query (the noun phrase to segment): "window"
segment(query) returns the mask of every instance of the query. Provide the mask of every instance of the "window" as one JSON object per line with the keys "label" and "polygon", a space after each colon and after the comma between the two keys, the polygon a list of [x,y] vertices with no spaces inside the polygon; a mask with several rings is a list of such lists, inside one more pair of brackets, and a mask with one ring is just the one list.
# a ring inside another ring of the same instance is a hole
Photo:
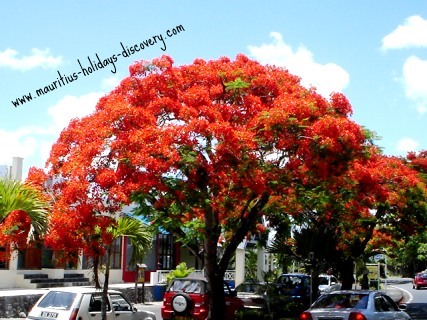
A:
{"label": "window", "polygon": [[111,301],[114,311],[132,311],[132,307],[130,303],[120,294],[115,294],[111,293],[110,296]]}
{"label": "window", "polygon": [[394,309],[391,304],[382,297],[384,296],[379,295],[375,297],[375,307],[376,311],[383,312],[385,312],[390,311]]}
{"label": "window", "polygon": [[[186,279],[186,280],[175,279],[170,286],[168,290],[169,291],[173,292],[177,292],[182,291],[186,293],[204,293],[204,290],[205,286],[203,282],[199,280]],[[229,287],[224,284],[224,291],[226,288],[229,292]]]}
{"label": "window", "polygon": [[[110,268],[115,269],[120,269],[121,267],[121,253],[122,241],[122,237],[120,237],[114,240],[111,248],[110,267]],[[104,256],[103,261],[105,264],[106,258],[108,257]]]}
{"label": "window", "polygon": [[122,268],[121,267],[121,253],[122,241],[122,237],[118,237],[120,238],[115,239],[112,246],[111,255],[111,268],[118,269]]}
{"label": "window", "polygon": [[385,302],[389,307],[390,310],[395,311],[399,311],[399,309],[395,302],[388,296],[383,296]]}
{"label": "window", "polygon": [[4,247],[0,247],[0,258],[5,260],[0,260],[0,269],[8,269],[8,261],[9,257],[6,256],[6,249]]}
{"label": "window", "polygon": [[172,235],[168,234],[158,234],[157,236],[158,252],[158,262],[157,269],[164,270],[170,270],[174,268],[175,267],[173,261],[173,239]]}
{"label": "window", "polygon": [[368,299],[368,295],[364,294],[340,293],[335,294],[328,294],[320,297],[313,305],[314,308],[332,308],[334,309],[345,308],[366,309]]}
{"label": "window", "polygon": [[[102,298],[101,294],[93,294],[91,297],[89,305],[89,312],[101,312],[102,304]],[[111,304],[107,303],[106,310],[107,312],[110,311],[110,305]]]}
{"label": "window", "polygon": [[42,308],[55,309],[65,310],[69,310],[73,303],[75,299],[76,295],[75,293],[67,292],[56,291],[52,291],[47,294],[39,304],[38,307]]}

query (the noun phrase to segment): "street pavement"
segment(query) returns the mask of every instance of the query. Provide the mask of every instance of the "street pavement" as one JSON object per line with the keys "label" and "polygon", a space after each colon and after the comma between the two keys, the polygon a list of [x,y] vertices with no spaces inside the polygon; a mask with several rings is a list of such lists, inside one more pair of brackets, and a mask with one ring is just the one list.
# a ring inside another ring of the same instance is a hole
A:
{"label": "street pavement", "polygon": [[[407,301],[408,297],[405,291],[398,288],[391,283],[386,285],[386,292],[392,299],[398,303],[404,303]],[[161,311],[162,301],[155,301],[149,302],[135,304],[136,309],[140,309],[155,312],[157,320],[161,320],[162,319],[161,315]],[[11,289],[9,290],[0,290],[0,296],[26,295],[35,294],[40,294],[41,289]],[[22,320],[22,318],[0,318],[1,319],[15,320],[20,319]]]}
{"label": "street pavement", "polygon": [[[403,291],[392,285],[388,285],[385,290],[388,295],[395,301],[398,303],[404,303],[408,297],[407,298],[407,294]],[[136,309],[141,309],[151,311],[155,313],[156,314],[156,318],[157,320],[161,320],[162,319],[161,314],[161,310],[162,302],[160,301],[158,302],[149,302],[142,304],[143,303],[136,304],[134,305],[138,308]]]}
{"label": "street pavement", "polygon": [[160,320],[162,319],[161,315],[161,311],[162,301],[156,301],[154,302],[147,302],[143,304],[142,303],[134,304],[134,306],[139,310],[153,311],[156,315],[156,320]]}

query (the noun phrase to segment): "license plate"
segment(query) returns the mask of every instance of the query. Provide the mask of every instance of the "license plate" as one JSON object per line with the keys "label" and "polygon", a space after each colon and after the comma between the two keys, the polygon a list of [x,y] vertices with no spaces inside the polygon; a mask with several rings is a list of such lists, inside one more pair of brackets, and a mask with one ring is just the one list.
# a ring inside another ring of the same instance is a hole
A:
{"label": "license plate", "polygon": [[182,316],[176,316],[172,319],[177,320],[190,320],[194,319],[192,317]]}
{"label": "license plate", "polygon": [[42,311],[41,314],[42,317],[51,318],[57,318],[58,314],[59,313],[52,312]]}

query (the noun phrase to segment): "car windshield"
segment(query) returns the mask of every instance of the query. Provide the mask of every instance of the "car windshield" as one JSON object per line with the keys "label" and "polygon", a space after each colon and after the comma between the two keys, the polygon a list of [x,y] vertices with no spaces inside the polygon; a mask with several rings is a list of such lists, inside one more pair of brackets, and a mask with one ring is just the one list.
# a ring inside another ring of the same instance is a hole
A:
{"label": "car windshield", "polygon": [[169,291],[175,292],[179,291],[189,293],[202,293],[203,289],[203,283],[202,281],[194,280],[183,280],[175,279],[172,283],[169,289]]}
{"label": "car windshield", "polygon": [[298,286],[302,286],[304,285],[304,281],[303,277],[299,276],[291,275],[287,275],[279,278],[279,284],[283,284],[285,287],[289,288],[293,288]]}
{"label": "car windshield", "polygon": [[312,308],[344,308],[363,309],[367,309],[368,294],[350,293],[341,293],[337,294],[327,294],[322,296],[313,304]]}
{"label": "car windshield", "polygon": [[329,283],[328,278],[326,277],[319,277],[319,285],[328,285]]}
{"label": "car windshield", "polygon": [[67,292],[55,291],[51,291],[41,300],[38,306],[42,308],[54,309],[63,310],[69,310],[76,296],[76,294],[75,293]]}

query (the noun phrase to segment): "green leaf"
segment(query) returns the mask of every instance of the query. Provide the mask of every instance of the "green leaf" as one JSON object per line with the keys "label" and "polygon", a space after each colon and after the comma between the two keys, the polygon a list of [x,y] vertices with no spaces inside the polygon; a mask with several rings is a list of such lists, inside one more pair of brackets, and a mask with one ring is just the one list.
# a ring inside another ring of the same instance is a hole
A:
{"label": "green leaf", "polygon": [[224,83],[227,92],[228,91],[241,89],[248,88],[250,84],[244,81],[239,77],[233,81]]}

